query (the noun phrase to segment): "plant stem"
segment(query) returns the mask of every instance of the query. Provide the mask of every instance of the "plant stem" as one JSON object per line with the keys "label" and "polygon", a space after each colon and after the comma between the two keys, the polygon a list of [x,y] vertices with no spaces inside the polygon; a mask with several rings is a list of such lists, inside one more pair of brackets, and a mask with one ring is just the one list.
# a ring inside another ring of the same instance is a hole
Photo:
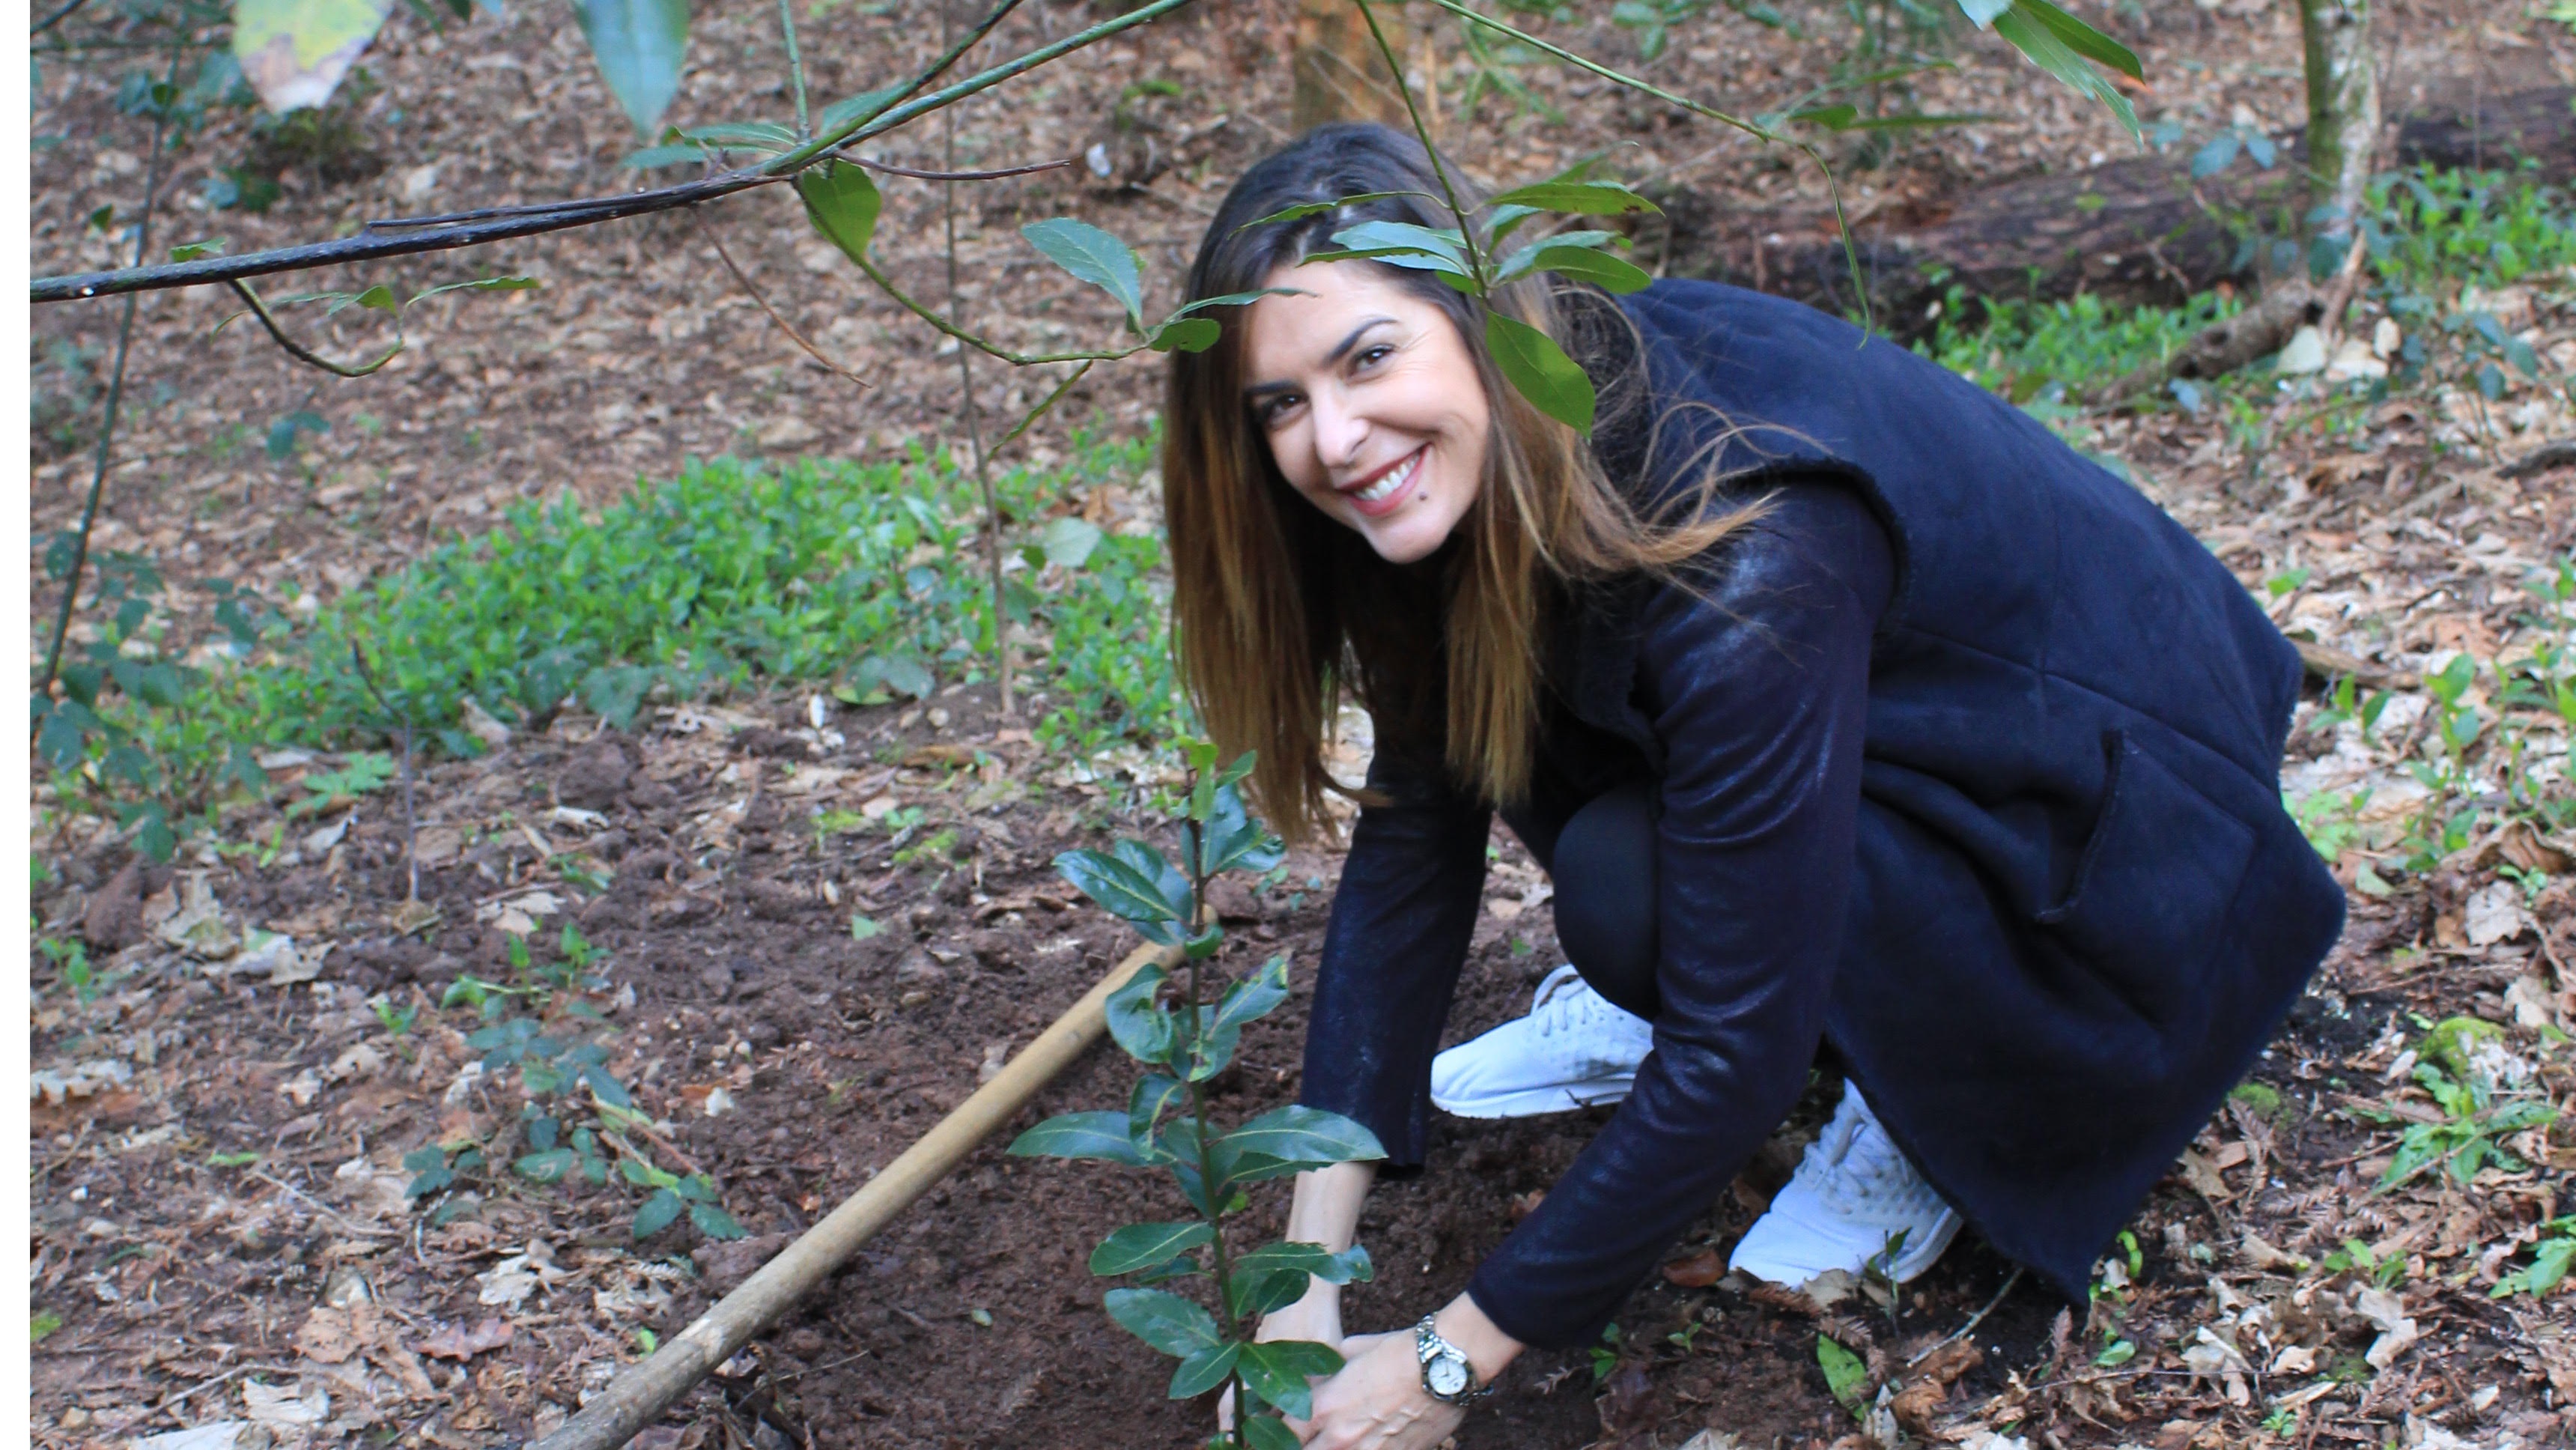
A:
{"label": "plant stem", "polygon": [[[1235,1340],[1240,1330],[1232,1309],[1229,1259],[1223,1233],[1224,1202],[1217,1195],[1205,1080],[1195,1073],[1201,1027],[1202,960],[1196,953],[1186,953],[1188,973],[1184,1010],[1194,1046],[1189,1084],[1202,1190],[1208,1200],[1211,1235],[1211,1263],[1221,1337]],[[1208,914],[1206,896],[1208,876],[1203,872],[1202,823],[1192,815],[1183,821],[1185,863],[1191,882],[1191,913],[1184,930],[1194,936]],[[1247,1389],[1238,1370],[1229,1374],[1236,1408],[1232,1442],[1239,1448],[1247,1445],[1244,1428],[1250,1413]],[[1195,800],[1199,771],[1192,768],[1185,781],[1185,799]]]}
{"label": "plant stem", "polygon": [[[972,462],[985,511],[985,548],[989,586],[994,662],[998,680],[1000,718],[1007,720],[1013,717],[1012,675],[1004,597],[1002,515],[991,480],[988,461],[980,436],[980,417],[971,364],[972,355],[962,344],[957,350],[963,408]],[[954,189],[941,189],[948,305],[953,313],[958,307],[958,266]],[[955,110],[943,111],[943,168],[954,169],[956,129]],[[942,4],[943,29],[947,22],[947,10]]]}
{"label": "plant stem", "polygon": [[1466,251],[1470,269],[1481,287],[1487,282],[1486,270],[1468,218],[1406,80],[1402,63],[1385,37],[1368,0],[1353,0],[1384,60],[1416,134],[1424,148],[1450,210],[1459,227],[1462,247]]}
{"label": "plant stem", "polygon": [[[109,469],[139,298],[129,293],[120,324],[108,390],[106,394],[92,481],[84,504],[72,562],[52,634],[42,678],[36,685],[36,695],[46,696],[57,678],[71,618],[79,595],[90,544]],[[143,207],[136,226],[134,261],[139,268],[148,249],[163,167],[167,109],[156,105]],[[165,84],[174,87],[182,48],[173,43]]]}
{"label": "plant stem", "polygon": [[811,129],[806,76],[799,47],[798,37],[792,13],[792,0],[779,0],[779,12],[783,38],[789,66],[796,117],[796,132],[800,142],[811,139]]}
{"label": "plant stem", "polygon": [[1012,351],[963,329],[906,294],[869,258],[863,255],[854,260],[869,279],[897,303],[944,334],[998,359],[1020,366],[1062,362],[1091,362],[1120,360],[1143,348],[1143,344],[1116,351],[1079,351],[1045,354],[1025,354]]}

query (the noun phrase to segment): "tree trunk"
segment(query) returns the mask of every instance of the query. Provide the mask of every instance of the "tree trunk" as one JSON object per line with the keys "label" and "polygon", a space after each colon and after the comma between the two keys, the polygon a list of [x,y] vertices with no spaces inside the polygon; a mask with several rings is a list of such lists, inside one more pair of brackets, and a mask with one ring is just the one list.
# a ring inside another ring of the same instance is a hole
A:
{"label": "tree trunk", "polygon": [[[1407,110],[1364,19],[1353,0],[1300,0],[1296,25],[1291,126],[1297,133],[1332,121],[1374,121],[1403,130],[1412,129]],[[1389,46],[1406,61],[1405,80],[1435,141],[1439,133],[1439,109],[1429,27],[1417,24],[1401,0],[1381,0],[1372,7]]]}
{"label": "tree trunk", "polygon": [[2320,237],[2348,241],[2360,215],[2372,167],[2381,117],[2375,60],[2371,47],[2370,0],[2299,0],[2308,104],[2307,169],[2311,212],[2329,212],[2316,231]]}

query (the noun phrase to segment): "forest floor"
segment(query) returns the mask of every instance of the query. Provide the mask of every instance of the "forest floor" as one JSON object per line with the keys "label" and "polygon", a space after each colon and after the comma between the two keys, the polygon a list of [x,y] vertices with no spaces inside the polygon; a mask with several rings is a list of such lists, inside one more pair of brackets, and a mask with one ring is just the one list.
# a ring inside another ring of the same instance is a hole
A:
{"label": "forest floor", "polygon": [[[1133,945],[1051,874],[1053,853],[1127,829],[1156,772],[1051,757],[976,684],[913,703],[849,708],[802,688],[650,709],[629,732],[569,710],[468,760],[423,760],[408,825],[400,787],[332,788],[340,752],[271,751],[271,791],[162,866],[55,784],[36,790],[37,939],[88,943],[89,984],[36,964],[32,1435],[43,1445],[510,1444],[547,1428],[887,1163]],[[2493,1292],[2575,1233],[2575,844],[2526,801],[2565,798],[2566,724],[2507,685],[2551,675],[2570,607],[2527,591],[2576,545],[2576,473],[2508,467],[2571,426],[2563,394],[2517,380],[2491,408],[2458,387],[2387,399],[2326,425],[2072,411],[2057,420],[2198,533],[2316,656],[2284,783],[2352,893],[2351,926],[2279,1039],[2106,1259],[2093,1303],[2068,1311],[1967,1235],[1924,1280],[1821,1305],[1716,1273],[1832,1098],[1826,1082],[1620,1314],[1615,1345],[1524,1357],[1459,1446],[1816,1447],[1920,1438],[1992,1449],[2576,1444],[2576,1346],[2567,1297]],[[956,361],[850,277],[775,191],[706,218],[779,308],[874,388],[863,393],[788,347],[686,217],[665,217],[400,268],[416,287],[506,269],[545,286],[424,306],[402,359],[368,382],[315,388],[209,294],[148,297],[99,543],[159,561],[178,644],[205,637],[215,578],[329,602],[525,498],[601,505],[696,454],[882,456],[958,438]],[[1174,1205],[1104,1168],[1005,1158],[998,1137],[640,1442],[653,1448],[1194,1445],[1210,1409],[1160,1400],[1161,1361],[1106,1320],[1083,1259],[1107,1227]],[[1108,336],[1114,318],[1020,248],[1018,221],[1071,211],[1126,235],[1166,299],[1227,180],[1281,137],[1287,6],[1195,10],[959,113],[956,161],[991,166],[1110,147],[1111,179],[1077,168],[961,196],[959,308],[1013,345]],[[372,216],[614,190],[629,137],[561,10],[517,7],[440,35],[399,13],[371,56],[357,142],[283,171],[274,208],[164,217],[162,244],[228,234],[236,251],[329,234]],[[499,1166],[534,1150],[515,1075],[482,1071],[476,1008],[440,1005],[462,978],[500,984],[503,1018],[586,1004],[640,1113],[628,1161],[706,1177],[748,1239],[720,1240],[687,1217],[638,1240],[638,1185],[524,1182]],[[1362,1227],[1381,1274],[1348,1297],[1354,1328],[1394,1327],[1450,1296],[1597,1128],[1603,1113],[1437,1126],[1428,1173],[1378,1190]],[[1816,183],[1745,143],[1535,67],[1517,73],[1563,121],[1490,93],[1453,145],[1487,181],[1538,176],[1611,143],[1618,175],[1691,184],[1750,208]],[[1903,143],[1875,169],[1834,141],[1860,204],[1879,208],[2122,154],[2117,127],[1991,44],[1921,81],[1921,108],[2013,117]],[[2139,49],[2156,83],[2145,116],[2286,130],[2298,117],[2297,40],[2282,5],[2159,0],[2093,16]],[[91,56],[43,65],[33,255],[39,273],[122,260],[88,215],[140,202],[143,125],[113,110],[120,66]],[[2387,5],[2393,86],[2576,82],[2568,29],[2479,4]],[[33,519],[39,538],[73,519],[89,477],[79,421],[102,383],[112,307],[41,310]],[[1448,1038],[1516,1015],[1556,955],[1542,876],[1499,830],[1487,902]],[[1680,26],[1656,80],[1746,110],[1795,98],[1839,52],[1718,13]],[[707,6],[679,121],[783,115],[768,6]],[[828,8],[807,33],[819,90],[854,93],[936,49],[935,11],[897,3]],[[1226,901],[1238,951],[1313,965],[1338,859],[1301,851],[1271,886]],[[1100,369],[1028,448],[1033,468],[1072,452],[1074,427],[1133,437],[1151,427],[1156,372]],[[2562,378],[2576,365],[2576,290],[2559,274],[2479,299]],[[1295,1094],[1305,996],[1249,1032],[1225,1099],[1251,1112]],[[934,189],[891,181],[885,245],[906,285],[944,297]],[[252,154],[246,121],[222,114],[177,157],[174,196]],[[1023,1117],[1118,1100],[1125,1066],[1105,1049],[1068,1071]],[[1856,1355],[1896,1425],[1838,1404],[1819,1341]],[[472,1142],[489,1163],[415,1200],[422,1150]],[[1087,11],[1032,0],[999,43],[1064,33]],[[978,367],[987,421],[1053,385]],[[1630,32],[1564,23],[1548,34],[1627,58]],[[259,440],[295,411],[329,423],[273,458]],[[935,126],[885,157],[941,164]],[[2457,796],[2488,807],[2456,831],[2432,809]],[[2388,1188],[2422,1150],[2451,1156]]]}

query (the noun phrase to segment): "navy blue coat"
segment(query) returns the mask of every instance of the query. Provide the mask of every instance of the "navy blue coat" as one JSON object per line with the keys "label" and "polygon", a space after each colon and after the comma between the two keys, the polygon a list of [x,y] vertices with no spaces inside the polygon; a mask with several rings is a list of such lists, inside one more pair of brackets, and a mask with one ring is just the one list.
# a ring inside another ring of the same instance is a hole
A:
{"label": "navy blue coat", "polygon": [[[1662,787],[1658,1045],[1611,1125],[1469,1285],[1477,1303],[1518,1339],[1548,1346],[1584,1343],[1786,1110],[1821,1034],[1911,1157],[1996,1248],[2080,1302],[2095,1258],[2257,1054],[2341,929],[2343,895],[2280,802],[2276,773],[2301,672],[2296,654],[2225,567],[2158,508],[2007,403],[1922,358],[1804,306],[1719,285],[1665,281],[1629,299],[1662,429],[1650,455],[1642,426],[1608,428],[1596,445],[1613,478],[1663,497],[1701,444],[1715,443],[1741,497],[1794,483],[1780,518],[1728,550],[1699,595],[1638,580],[1587,590],[1550,647],[1552,717],[1534,796],[1505,815],[1545,861],[1556,828],[1588,792],[1643,775]],[[1399,1166],[1421,1162],[1429,1061],[1480,899],[1486,812],[1426,763],[1384,748],[1373,778],[1396,803],[1362,812],[1326,936],[1301,1098],[1369,1123]]]}

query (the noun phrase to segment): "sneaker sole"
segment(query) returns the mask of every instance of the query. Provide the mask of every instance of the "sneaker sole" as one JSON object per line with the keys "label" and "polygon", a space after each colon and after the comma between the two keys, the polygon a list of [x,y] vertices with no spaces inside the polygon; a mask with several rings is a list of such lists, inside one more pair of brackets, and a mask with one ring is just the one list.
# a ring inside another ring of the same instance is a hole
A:
{"label": "sneaker sole", "polygon": [[1432,1099],[1434,1106],[1453,1116],[1477,1119],[1500,1119],[1543,1115],[1620,1102],[1629,1094],[1633,1084],[1633,1075],[1460,1099],[1447,1099],[1435,1094]]}

